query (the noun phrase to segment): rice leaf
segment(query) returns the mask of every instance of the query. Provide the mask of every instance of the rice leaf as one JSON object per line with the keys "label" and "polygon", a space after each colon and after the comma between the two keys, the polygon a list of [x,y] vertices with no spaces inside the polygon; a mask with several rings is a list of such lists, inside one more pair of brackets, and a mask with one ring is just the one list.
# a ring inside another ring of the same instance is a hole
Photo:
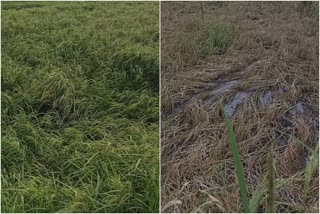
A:
{"label": "rice leaf", "polygon": [[[310,160],[307,165],[306,168],[305,172],[305,176],[304,189],[302,198],[303,202],[304,202],[307,196],[307,195],[309,188],[312,177],[312,175],[317,166],[318,162],[318,159],[314,158],[316,157],[313,153],[310,158]],[[317,144],[316,149],[317,151],[319,148],[319,144]]]}
{"label": "rice leaf", "polygon": [[267,175],[268,189],[267,208],[267,212],[270,213],[275,213],[275,184],[274,179],[273,156],[273,148],[272,150],[273,144],[268,155],[267,166]]}
{"label": "rice leaf", "polygon": [[261,201],[263,194],[264,193],[260,191],[256,191],[256,193],[255,191],[250,201],[249,208],[251,213],[256,213]]}
{"label": "rice leaf", "polygon": [[235,136],[232,125],[230,119],[225,111],[224,110],[224,115],[226,122],[229,137],[230,141],[231,150],[235,164],[237,177],[239,185],[241,198],[242,200],[244,210],[245,214],[250,212],[249,207],[249,200],[245,180],[243,167],[241,162],[239,150],[237,145]]}
{"label": "rice leaf", "polygon": [[311,153],[313,157],[317,159],[319,162],[319,154],[317,153],[318,149],[315,150],[311,148],[305,144],[297,138],[284,132],[280,131],[279,131],[280,133],[286,135],[290,137],[293,137],[296,141],[297,142],[302,145]]}

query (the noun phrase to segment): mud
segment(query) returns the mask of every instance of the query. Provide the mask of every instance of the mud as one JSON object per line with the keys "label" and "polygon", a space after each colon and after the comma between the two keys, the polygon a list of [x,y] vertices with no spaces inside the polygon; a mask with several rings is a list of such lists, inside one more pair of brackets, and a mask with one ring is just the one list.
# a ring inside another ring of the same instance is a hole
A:
{"label": "mud", "polygon": [[236,109],[240,104],[244,102],[251,96],[252,92],[238,92],[232,99],[224,108],[224,110],[229,117],[232,117]]}
{"label": "mud", "polygon": [[304,112],[304,108],[302,102],[298,102],[295,106],[292,112],[293,112],[294,115],[299,114],[304,114],[305,110]]}
{"label": "mud", "polygon": [[258,104],[258,108],[265,108],[269,106],[272,102],[275,99],[281,96],[286,92],[287,92],[288,89],[286,88],[279,88],[279,89],[271,91],[269,91],[262,96],[260,100],[260,103]]}
{"label": "mud", "polygon": [[215,100],[237,86],[241,83],[239,80],[235,80],[224,83],[217,88],[212,91],[208,94],[208,98],[204,101],[204,105],[206,108],[210,104]]}
{"label": "mud", "polygon": [[215,100],[222,96],[229,91],[237,86],[241,83],[239,80],[233,80],[228,82],[227,82],[220,85],[211,91],[207,88],[203,90],[198,93],[191,95],[187,98],[185,102],[181,103],[175,107],[173,111],[172,110],[171,115],[174,115],[179,113],[185,109],[191,102],[193,99],[194,98],[198,98],[202,95],[206,93],[208,93],[208,97],[204,100],[203,106],[206,107]]}

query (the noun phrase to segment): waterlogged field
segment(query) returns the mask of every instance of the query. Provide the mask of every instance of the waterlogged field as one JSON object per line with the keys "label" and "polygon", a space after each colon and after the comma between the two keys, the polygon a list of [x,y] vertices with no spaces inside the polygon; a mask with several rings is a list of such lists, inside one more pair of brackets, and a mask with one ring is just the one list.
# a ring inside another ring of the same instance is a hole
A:
{"label": "waterlogged field", "polygon": [[1,78],[2,88],[2,117],[1,121],[2,133],[1,147],[2,151],[1,162],[2,177],[1,206],[2,212],[158,212],[159,200],[158,135],[159,131],[158,114],[158,71],[158,49],[159,45],[158,24],[158,2],[137,2],[133,3],[117,2],[50,2],[2,2],[2,16],[2,74]]}

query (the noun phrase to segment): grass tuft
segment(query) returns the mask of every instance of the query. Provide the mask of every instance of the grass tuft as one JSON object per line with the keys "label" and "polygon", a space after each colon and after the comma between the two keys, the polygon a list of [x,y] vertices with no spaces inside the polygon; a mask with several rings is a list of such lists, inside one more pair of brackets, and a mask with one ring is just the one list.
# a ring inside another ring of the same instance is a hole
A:
{"label": "grass tuft", "polygon": [[202,49],[203,54],[208,55],[220,55],[224,54],[227,50],[233,43],[234,35],[235,33],[232,25],[228,23],[221,23],[217,24],[212,24],[208,26],[205,32],[205,41],[203,44],[203,51]]}
{"label": "grass tuft", "polygon": [[267,212],[270,213],[274,213],[276,212],[275,201],[275,186],[274,167],[274,163],[273,154],[274,156],[273,149],[273,145],[272,143],[270,151],[268,155],[267,162],[267,176],[268,188],[267,207]]}

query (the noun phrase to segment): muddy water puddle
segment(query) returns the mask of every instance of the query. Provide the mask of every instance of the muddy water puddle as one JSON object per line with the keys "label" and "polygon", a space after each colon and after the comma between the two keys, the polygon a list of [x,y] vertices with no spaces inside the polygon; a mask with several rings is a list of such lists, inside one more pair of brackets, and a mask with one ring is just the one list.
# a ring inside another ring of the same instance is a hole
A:
{"label": "muddy water puddle", "polygon": [[212,90],[206,88],[198,93],[195,94],[188,97],[188,99],[184,102],[176,106],[172,112],[170,113],[173,114],[177,114],[181,112],[184,108],[190,104],[192,100],[202,94],[207,93],[208,93],[208,98],[204,100],[204,106],[207,107],[208,107],[208,105],[218,98],[222,96],[229,91],[237,86],[242,82],[238,80],[233,80],[228,82],[220,84],[220,85]]}
{"label": "muddy water puddle", "polygon": [[224,110],[229,117],[232,117],[236,109],[240,104],[244,102],[251,96],[253,92],[238,92],[232,99],[224,108]]}

